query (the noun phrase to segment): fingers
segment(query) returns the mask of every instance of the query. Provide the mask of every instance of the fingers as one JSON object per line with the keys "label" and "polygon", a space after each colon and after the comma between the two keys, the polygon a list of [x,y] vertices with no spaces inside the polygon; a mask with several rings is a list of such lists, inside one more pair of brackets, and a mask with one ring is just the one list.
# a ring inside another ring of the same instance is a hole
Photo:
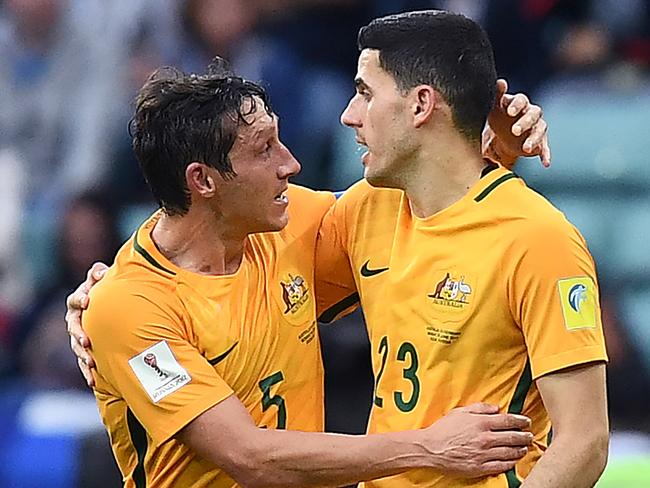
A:
{"label": "fingers", "polygon": [[[524,144],[523,148],[526,153],[531,156],[539,156],[544,167],[551,167],[551,152],[548,140],[548,136],[546,132],[547,128],[546,122],[542,120],[537,124],[541,127],[539,131],[543,130],[545,132],[540,136],[539,134],[533,135],[532,132]],[[534,132],[537,129],[533,129]]]}
{"label": "fingers", "polygon": [[477,467],[479,476],[483,476],[493,474],[498,474],[512,469],[520,459],[524,457],[528,452],[527,446],[516,445],[514,446],[497,446],[484,449],[480,456],[483,461],[479,461],[479,465]]}
{"label": "fingers", "polygon": [[528,153],[533,153],[533,147],[541,154],[541,145],[547,143],[547,131],[548,127],[546,121],[541,116],[541,109],[539,118],[533,121],[529,119],[525,122],[528,124],[532,123],[530,132],[523,145],[523,150]]}
{"label": "fingers", "polygon": [[487,447],[492,448],[501,447],[520,448],[528,446],[532,443],[534,437],[531,432],[509,431],[500,431],[491,433],[486,438],[486,443]]}
{"label": "fingers", "polygon": [[108,268],[104,263],[97,262],[93,264],[87,273],[86,280],[81,284],[77,288],[74,292],[67,297],[66,304],[67,308],[65,318],[68,333],[70,336],[70,346],[77,358],[78,366],[84,377],[88,386],[94,387],[95,383],[92,371],[95,366],[94,360],[90,354],[89,350],[91,343],[87,335],[84,333],[81,322],[81,314],[83,310],[87,309],[89,300],[89,291],[98,281],[102,279]]}
{"label": "fingers", "polygon": [[489,449],[486,453],[486,459],[490,461],[516,461],[520,459],[525,456],[528,452],[528,448],[520,446],[514,447],[506,446]]}
{"label": "fingers", "polygon": [[78,366],[88,386],[92,388],[96,385],[95,384],[94,378],[92,374],[92,370],[80,359],[77,360]]}
{"label": "fingers", "polygon": [[513,99],[521,98],[520,102],[513,101],[508,108],[509,114],[513,104],[517,103],[518,107],[524,103],[524,98],[528,106],[521,109],[521,116],[513,125],[511,130],[513,135],[518,136],[527,132],[529,133],[522,146],[523,152],[530,156],[539,156],[544,167],[550,167],[551,163],[551,151],[548,142],[548,123],[544,120],[542,108],[530,103],[523,94],[517,94]]}
{"label": "fingers", "polygon": [[91,346],[90,340],[84,332],[81,322],[81,310],[77,309],[71,309],[69,308],[66,313],[65,318],[68,333],[71,337],[71,341],[73,340],[79,343],[81,347],[88,348]]}
{"label": "fingers", "polygon": [[540,157],[542,161],[543,166],[546,167],[550,167],[551,165],[551,152],[547,137],[545,137],[542,146]]}
{"label": "fingers", "polygon": [[67,297],[66,302],[67,312],[85,310],[88,305],[88,291],[86,288],[86,282],[84,282],[72,293]]}
{"label": "fingers", "polygon": [[496,87],[497,91],[496,98],[497,104],[500,104],[501,102],[502,97],[507,93],[508,85],[506,80],[501,78],[497,80],[497,84]]}
{"label": "fingers", "polygon": [[89,298],[89,289],[93,286],[103,277],[108,267],[103,263],[97,262],[88,270],[86,280],[78,286],[76,290],[66,298],[66,312],[65,319],[67,326],[68,334],[74,337],[79,343],[85,347],[90,347],[90,341],[83,331],[81,324],[81,312],[88,308]]}
{"label": "fingers", "polygon": [[[518,136],[528,131],[531,131],[536,128],[536,124],[542,127],[538,127],[537,142],[539,143],[546,130],[546,123],[542,118],[542,108],[536,105],[530,105],[521,111],[521,116],[513,125],[511,130],[513,135]],[[530,149],[538,144],[530,145]]]}
{"label": "fingers", "polygon": [[71,348],[77,357],[77,364],[89,387],[94,387],[95,383],[94,378],[91,370],[96,367],[93,358],[83,346],[75,337],[71,335],[70,342]]}
{"label": "fingers", "polygon": [[88,271],[87,275],[86,282],[89,283],[89,288],[93,286],[103,277],[108,268],[106,264],[99,262],[95,262]]}
{"label": "fingers", "polygon": [[514,414],[500,414],[498,415],[494,415],[489,418],[488,423],[490,430],[497,431],[505,431],[521,429],[525,430],[529,428],[531,424],[531,420],[526,416]]}
{"label": "fingers", "polygon": [[78,286],[76,290],[66,298],[66,305],[69,310],[74,309],[85,310],[88,305],[88,295],[89,291],[98,281],[102,279],[108,268],[103,262],[95,262],[87,272],[86,280]]}
{"label": "fingers", "polygon": [[93,357],[91,356],[88,348],[84,346],[82,342],[77,339],[74,335],[71,335],[70,341],[70,345],[72,350],[79,360],[90,369],[95,368],[95,363]]}
{"label": "fingers", "polygon": [[68,334],[73,337],[85,347],[89,347],[90,343],[83,331],[81,324],[81,311],[78,307],[74,308],[70,308],[70,296],[68,299],[68,307],[66,311],[65,318],[66,326]]}
{"label": "fingers", "polygon": [[485,403],[475,403],[473,404],[459,408],[459,410],[470,413],[479,414],[496,414],[500,411],[498,406]]}
{"label": "fingers", "polygon": [[494,475],[506,472],[514,468],[516,464],[516,461],[489,461],[481,464],[481,476]]}
{"label": "fingers", "polygon": [[525,112],[531,105],[529,100],[527,96],[521,93],[514,95],[504,95],[502,98],[502,104],[505,109],[508,116],[513,117]]}

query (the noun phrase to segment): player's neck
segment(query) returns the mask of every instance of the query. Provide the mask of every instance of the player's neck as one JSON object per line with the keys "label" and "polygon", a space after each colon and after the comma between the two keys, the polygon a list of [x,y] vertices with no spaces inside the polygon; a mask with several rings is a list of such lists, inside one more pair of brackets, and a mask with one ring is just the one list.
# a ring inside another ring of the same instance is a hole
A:
{"label": "player's neck", "polygon": [[193,207],[185,216],[171,216],[163,215],[157,223],[152,232],[152,239],[162,254],[170,261],[180,268],[200,274],[209,275],[223,275],[235,273],[241,264],[247,240],[247,235],[229,228],[216,220],[214,214],[210,215],[208,210]]}
{"label": "player's neck", "polygon": [[413,213],[420,218],[427,218],[452,205],[466,195],[468,191],[480,178],[481,172],[485,164],[478,145],[470,144],[455,131],[443,137],[438,137],[436,141],[429,145],[422,148],[417,157],[416,168],[404,189],[409,201]]}

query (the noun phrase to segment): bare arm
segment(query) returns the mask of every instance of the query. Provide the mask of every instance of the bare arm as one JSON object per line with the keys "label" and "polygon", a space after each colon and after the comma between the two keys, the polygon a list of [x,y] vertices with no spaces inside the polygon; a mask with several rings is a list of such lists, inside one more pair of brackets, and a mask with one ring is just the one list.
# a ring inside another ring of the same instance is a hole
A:
{"label": "bare arm", "polygon": [[553,427],[553,438],[550,446],[533,469],[521,488],[589,488],[594,486],[604,469],[607,461],[609,434],[607,411],[605,375],[605,365],[601,363],[592,363],[588,365],[543,376],[536,381],[544,403],[550,415]]}
{"label": "bare arm", "polygon": [[388,436],[351,436],[262,429],[256,427],[252,419],[241,403],[234,397],[230,397],[196,419],[179,434],[179,439],[205,458],[223,469],[244,487],[266,486],[271,487],[298,487],[338,486],[397,473],[409,468],[422,467],[431,467],[432,463],[428,458],[426,449],[411,431]]}
{"label": "bare arm", "polygon": [[472,412],[494,411],[494,407],[481,404],[455,410],[428,429],[362,436],[261,429],[255,426],[251,417],[236,397],[231,396],[197,418],[180,432],[177,437],[206,459],[223,469],[240,484],[247,487],[307,487],[338,486],[395,474],[413,468],[431,468],[446,472],[468,476],[483,476],[508,470],[518,457],[526,452],[525,446],[533,436],[529,432],[499,431],[503,428],[527,427],[529,420],[518,416],[477,414]]}

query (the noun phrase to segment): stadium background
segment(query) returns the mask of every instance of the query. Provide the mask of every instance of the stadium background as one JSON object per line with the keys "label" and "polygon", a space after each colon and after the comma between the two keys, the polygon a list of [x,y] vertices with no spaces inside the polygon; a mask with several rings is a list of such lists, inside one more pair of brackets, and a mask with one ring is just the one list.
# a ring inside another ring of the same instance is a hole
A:
{"label": "stadium background", "polygon": [[[84,277],[85,270],[95,260],[109,261],[119,244],[154,207],[131,154],[126,127],[135,91],[154,67],[168,63],[189,70],[201,70],[214,54],[224,55],[243,76],[263,81],[280,116],[282,137],[304,166],[296,181],[315,188],[343,189],[360,176],[359,153],[350,132],[338,124],[338,117],[351,93],[356,61],[355,37],[358,27],[374,16],[408,9],[441,7],[466,13],[484,24],[493,42],[500,76],[508,77],[512,91],[524,90],[545,109],[553,152],[553,169],[544,171],[536,160],[519,163],[518,172],[560,207],[585,235],[598,266],[602,289],[603,318],[610,356],[609,385],[612,438],[610,465],[600,487],[633,488],[650,486],[650,135],[650,2],[644,0],[451,0],[445,1],[329,0],[0,0],[0,401],[0,487],[103,487],[120,486],[92,396],[84,385],[69,349],[63,320],[65,295]],[[328,427],[331,431],[362,432],[372,384],[365,333],[359,315],[321,331],[327,372]]]}

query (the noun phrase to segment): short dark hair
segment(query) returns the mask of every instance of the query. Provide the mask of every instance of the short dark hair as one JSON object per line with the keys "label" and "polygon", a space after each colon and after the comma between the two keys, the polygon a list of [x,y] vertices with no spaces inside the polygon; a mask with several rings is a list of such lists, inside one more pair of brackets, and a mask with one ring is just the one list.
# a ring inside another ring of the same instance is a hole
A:
{"label": "short dark hair", "polygon": [[215,58],[205,74],[186,74],[174,68],[167,67],[156,70],[140,90],[137,96],[135,113],[129,125],[129,132],[132,137],[134,151],[149,187],[162,209],[169,215],[183,215],[189,210],[191,199],[185,179],[185,170],[190,163],[197,161],[217,169],[224,179],[230,179],[236,176],[228,155],[236,139],[238,129],[242,123],[248,124],[245,117],[257,111],[257,98],[261,99],[267,113],[272,114],[266,91],[257,84],[233,75],[224,59]]}
{"label": "short dark hair", "polygon": [[488,115],[494,104],[496,93],[496,72],[492,48],[486,33],[477,23],[461,15],[439,10],[429,10],[401,13],[376,19],[360,29],[358,37],[358,49],[378,49],[380,66],[394,78],[398,87],[403,93],[421,84],[429,85],[440,92],[452,109],[454,123],[461,133],[473,141],[479,140]]}

